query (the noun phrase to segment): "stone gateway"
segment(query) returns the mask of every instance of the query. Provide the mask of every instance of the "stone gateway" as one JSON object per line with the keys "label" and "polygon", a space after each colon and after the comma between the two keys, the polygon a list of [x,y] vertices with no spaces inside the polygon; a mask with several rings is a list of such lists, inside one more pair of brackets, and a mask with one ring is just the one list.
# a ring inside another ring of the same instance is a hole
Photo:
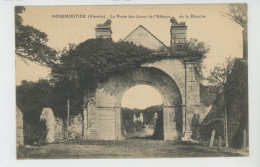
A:
{"label": "stone gateway", "polygon": [[[171,19],[172,24],[170,28],[171,42],[170,49],[143,26],[139,26],[124,39],[124,41],[132,42],[137,45],[141,45],[148,48],[166,51],[167,50],[169,57],[151,64],[144,64],[141,68],[125,74],[123,75],[116,75],[112,77],[105,83],[101,85],[96,91],[94,100],[86,105],[83,110],[83,135],[85,139],[106,140],[123,140],[125,137],[124,128],[122,123],[121,102],[122,97],[127,90],[135,85],[142,84],[150,85],[160,92],[163,102],[163,126],[164,140],[172,140],[187,139],[191,137],[192,131],[191,125],[194,112],[200,105],[199,83],[197,82],[194,67],[195,67],[195,63],[199,58],[195,56],[191,57],[184,53],[179,53],[176,49],[180,45],[184,43],[186,39],[186,33],[187,27],[184,22],[178,23],[175,19]],[[96,30],[97,38],[111,38],[112,31],[110,25],[97,26]]]}

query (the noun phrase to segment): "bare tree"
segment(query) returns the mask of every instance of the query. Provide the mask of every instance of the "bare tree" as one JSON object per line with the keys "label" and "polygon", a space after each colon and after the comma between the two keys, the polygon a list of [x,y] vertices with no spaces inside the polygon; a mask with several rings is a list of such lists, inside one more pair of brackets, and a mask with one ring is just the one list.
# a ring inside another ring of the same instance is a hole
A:
{"label": "bare tree", "polygon": [[238,24],[245,29],[247,29],[247,4],[229,4],[229,12],[231,13],[222,13],[224,14],[223,16],[227,17]]}
{"label": "bare tree", "polygon": [[241,4],[229,4],[229,13],[224,13],[222,12],[223,15],[221,16],[227,17],[236,23],[240,25],[244,29],[242,33],[243,33],[243,58],[246,59],[248,58],[248,45],[247,47],[248,41],[248,28],[247,24],[248,20],[247,13],[247,4],[245,3]]}

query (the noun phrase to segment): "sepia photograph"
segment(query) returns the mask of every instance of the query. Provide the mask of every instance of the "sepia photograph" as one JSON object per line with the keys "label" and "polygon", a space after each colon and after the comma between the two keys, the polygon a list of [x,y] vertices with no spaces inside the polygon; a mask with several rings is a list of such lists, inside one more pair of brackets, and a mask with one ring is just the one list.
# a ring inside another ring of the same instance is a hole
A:
{"label": "sepia photograph", "polygon": [[249,147],[250,134],[249,127],[248,74],[248,6],[245,2],[231,4],[196,4],[170,5],[111,5],[47,6],[14,6],[15,26],[14,30],[15,42],[16,143],[16,156],[17,160],[48,159],[95,159],[170,158],[247,157],[252,146]]}

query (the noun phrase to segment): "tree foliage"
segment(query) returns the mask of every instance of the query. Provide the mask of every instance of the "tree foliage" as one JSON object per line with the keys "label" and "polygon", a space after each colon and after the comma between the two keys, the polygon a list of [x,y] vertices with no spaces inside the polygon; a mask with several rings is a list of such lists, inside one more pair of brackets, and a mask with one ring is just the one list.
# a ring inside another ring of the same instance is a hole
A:
{"label": "tree foliage", "polygon": [[[144,124],[152,126],[155,126],[154,134],[152,135],[153,139],[155,139],[159,140],[163,139],[163,112],[162,105],[158,105],[156,106],[151,106],[144,109],[135,109],[137,108],[132,109],[126,108],[122,108],[122,122],[124,126],[123,126],[127,133],[133,133],[134,131],[133,129],[135,128],[137,132],[138,130],[140,131]],[[142,123],[139,121],[133,122],[134,114],[135,114],[137,118],[140,117],[141,112],[143,115],[143,123]],[[156,112],[158,115],[157,121],[155,123],[154,116]]]}
{"label": "tree foliage", "polygon": [[[53,82],[57,83],[62,82],[64,87],[66,87],[71,90],[75,88],[94,90],[99,82],[101,83],[108,79],[111,75],[115,75],[129,72],[136,68],[140,68],[142,64],[155,62],[164,58],[170,58],[165,54],[153,54],[157,52],[156,51],[145,48],[141,46],[137,46],[132,43],[124,42],[123,41],[115,42],[109,39],[90,39],[83,42],[76,46],[71,44],[68,49],[64,49],[59,60],[60,63],[55,65],[52,69]],[[190,39],[186,44],[182,51],[184,51],[191,56],[198,56],[202,59],[197,64],[201,64],[202,60],[206,57],[205,54],[209,51],[209,47],[202,42],[199,42],[195,39]],[[198,72],[202,69],[199,67]]]}
{"label": "tree foliage", "polygon": [[224,16],[227,17],[233,21],[238,24],[245,29],[247,29],[247,5],[246,3],[244,4],[229,4],[229,12],[231,13],[224,13],[223,17]]}
{"label": "tree foliage", "polygon": [[[24,115],[24,120],[39,120],[42,109],[48,107],[52,108],[53,112],[56,117],[65,118],[67,113],[67,95],[63,93],[67,91],[63,89],[60,87],[52,85],[49,80],[44,80],[42,79],[37,82],[34,82],[22,81],[21,85],[20,85],[16,87],[16,103],[19,108],[20,108]],[[77,98],[77,96],[73,96],[72,98],[71,96],[71,107],[70,105],[71,113],[72,115],[76,115],[80,113],[81,111],[81,102],[84,100],[82,99]]]}
{"label": "tree foliage", "polygon": [[24,119],[27,120],[39,120],[41,112],[44,107],[50,107],[52,99],[51,88],[51,87],[48,80],[39,80],[37,83],[33,82],[22,81],[21,85],[16,87],[16,103],[23,113]]}
{"label": "tree foliage", "polygon": [[200,57],[198,58],[202,59],[206,58],[206,54],[208,53],[210,49],[209,45],[207,45],[203,42],[197,40],[199,39],[191,38],[187,40],[186,39],[184,43],[175,46],[174,51],[180,52],[184,52],[188,55],[192,57]]}
{"label": "tree foliage", "polygon": [[[169,55],[165,54],[157,54],[156,51],[145,48],[141,46],[137,46],[132,43],[122,41],[114,42],[110,39],[89,39],[77,45],[71,45],[63,50],[57,64],[53,65],[51,73],[52,81],[56,87],[63,91],[67,99],[74,99],[74,102],[77,102],[78,106],[83,106],[83,96],[87,102],[91,100],[98,85],[104,83],[109,78],[114,75],[119,75],[127,73],[137,68],[140,68],[143,64],[158,61],[165,58],[169,58]],[[192,39],[187,42],[185,50],[181,50],[187,52],[191,56],[198,56],[202,59],[206,57],[205,54],[209,51],[209,47],[202,42],[198,42],[196,39]],[[201,69],[199,66],[202,61],[199,60],[197,70],[199,74]]]}
{"label": "tree foliage", "polygon": [[188,59],[196,59],[195,64],[195,69],[196,78],[199,80],[203,80],[205,79],[202,73],[202,69],[204,68],[203,64],[203,60],[205,59],[207,54],[210,50],[210,46],[205,44],[204,42],[201,42],[194,38],[191,38],[187,40],[186,39],[184,43],[176,45],[173,47],[174,52],[183,52],[188,55],[187,58]]}
{"label": "tree foliage", "polygon": [[226,84],[228,75],[232,72],[233,64],[234,66],[234,60],[236,59],[229,57],[228,56],[225,60],[225,62],[219,65],[214,67],[214,69],[210,71],[210,75],[207,77],[207,81],[212,84],[213,84],[219,88],[219,91],[222,91]]}
{"label": "tree foliage", "polygon": [[53,49],[47,46],[48,39],[47,34],[31,26],[26,25],[26,26],[22,24],[23,22],[21,15],[25,10],[25,7],[19,6],[18,5],[15,9],[15,35],[16,33],[15,40],[15,49],[16,55],[26,62],[29,60],[44,66],[52,66],[53,64],[56,60],[56,54],[57,52]]}
{"label": "tree foliage", "polygon": [[187,54],[192,56],[199,57],[199,61],[198,59],[195,63],[195,74],[197,79],[199,80],[203,80],[205,79],[202,73],[202,69],[204,68],[203,61],[206,57],[207,54],[210,50],[210,46],[205,44],[204,42],[200,42],[196,39],[191,38],[191,39],[186,41],[187,49]]}
{"label": "tree foliage", "polygon": [[90,39],[83,42],[76,46],[72,45],[67,49],[64,50],[59,59],[60,63],[53,66],[51,74],[54,82],[56,84],[62,85],[65,89],[74,91],[69,91],[68,96],[72,95],[75,91],[80,89],[80,92],[87,91],[94,91],[98,84],[103,82],[107,80],[111,75],[119,75],[125,73],[141,66],[142,64],[157,61],[165,56],[152,55],[153,51],[143,47],[134,45],[134,44],[122,41],[118,42],[114,42],[109,39]]}

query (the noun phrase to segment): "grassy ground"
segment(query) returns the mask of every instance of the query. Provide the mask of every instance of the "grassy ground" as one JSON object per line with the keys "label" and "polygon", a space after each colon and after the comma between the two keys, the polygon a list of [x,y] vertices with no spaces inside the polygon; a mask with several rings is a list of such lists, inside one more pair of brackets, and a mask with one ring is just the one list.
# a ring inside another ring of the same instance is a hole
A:
{"label": "grassy ground", "polygon": [[51,144],[43,146],[38,146],[22,147],[17,149],[17,159],[67,159],[69,158],[74,159],[97,158],[150,158],[173,157],[208,157],[247,156],[248,154],[244,152],[239,152],[235,150],[217,149],[211,149],[207,147],[200,144],[188,143],[183,142],[179,141],[178,142],[157,140],[146,140],[149,138],[145,137],[146,138],[140,138],[130,139],[122,141],[95,141],[76,139],[78,140],[65,140]]}

